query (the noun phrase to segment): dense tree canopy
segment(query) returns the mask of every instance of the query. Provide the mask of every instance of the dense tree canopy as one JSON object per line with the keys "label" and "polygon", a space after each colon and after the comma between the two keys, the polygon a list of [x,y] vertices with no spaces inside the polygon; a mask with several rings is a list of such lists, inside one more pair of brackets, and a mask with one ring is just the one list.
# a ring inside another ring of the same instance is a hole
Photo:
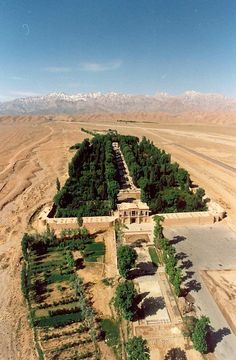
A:
{"label": "dense tree canopy", "polygon": [[116,289],[115,296],[115,305],[122,315],[126,320],[132,320],[132,319],[134,315],[134,301],[137,294],[136,289],[135,291],[134,285],[132,281],[128,281],[126,280],[118,285]]}
{"label": "dense tree canopy", "polygon": [[110,131],[105,135],[95,134],[91,140],[85,139],[79,146],[69,166],[69,177],[62,188],[57,181],[57,187],[58,191],[54,198],[57,208],[56,217],[63,217],[101,216],[110,214],[111,210],[116,208],[118,191],[120,187],[119,180],[119,174],[112,142],[118,141],[131,175],[136,186],[141,187],[141,200],[148,204],[153,213],[192,211],[200,211],[205,209],[206,205],[202,198],[205,194],[204,190],[199,188],[195,193],[190,189],[191,181],[188,172],[176,163],[171,163],[171,156],[164,151],[159,149],[151,142],[144,137],[140,142],[137,137],[120,135],[115,132]]}
{"label": "dense tree canopy", "polygon": [[201,199],[204,195],[204,190],[198,189],[195,195],[190,189],[191,181],[188,172],[184,169],[179,167],[178,163],[171,163],[171,156],[164,151],[159,149],[151,142],[144,137],[140,143],[137,137],[119,135],[118,137],[121,149],[123,153],[131,174],[136,185],[141,188],[141,194],[142,200],[148,204],[151,210],[155,213],[190,211],[199,211],[205,209],[205,202]]}
{"label": "dense tree canopy", "polygon": [[134,267],[136,259],[137,259],[137,253],[135,249],[127,245],[124,245],[119,247],[117,253],[117,257],[118,267],[120,275],[126,278],[130,269],[133,267]]}
{"label": "dense tree canopy", "polygon": [[57,206],[57,217],[72,217],[108,215],[111,209],[115,208],[117,200],[117,196],[119,189],[119,184],[117,180],[117,169],[115,159],[114,151],[112,147],[112,136],[109,134],[105,135],[96,135],[90,142],[87,138],[81,143],[79,148],[69,165],[69,177],[63,187],[59,189],[53,200]]}

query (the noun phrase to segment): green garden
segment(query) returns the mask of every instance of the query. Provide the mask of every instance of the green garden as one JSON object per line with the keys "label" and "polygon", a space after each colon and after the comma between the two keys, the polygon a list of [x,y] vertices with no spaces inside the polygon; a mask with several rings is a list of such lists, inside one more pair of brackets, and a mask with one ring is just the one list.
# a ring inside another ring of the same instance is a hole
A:
{"label": "green garden", "polygon": [[135,185],[141,189],[141,200],[148,204],[153,214],[158,213],[195,211],[201,211],[206,210],[206,204],[202,197],[205,195],[204,189],[199,188],[194,192],[191,187],[192,183],[188,172],[176,163],[171,163],[171,155],[158,148],[149,140],[143,137],[141,141],[137,137],[120,135],[115,131],[108,131],[106,135],[95,134],[91,140],[86,139],[80,144],[76,144],[73,148],[76,152],[69,166],[69,177],[62,188],[57,185],[58,191],[53,200],[57,206],[56,217],[66,217],[99,216],[109,215],[111,211],[116,209],[117,201],[117,196],[120,188],[118,167],[112,145],[113,141],[118,142],[132,177]]}
{"label": "green garden", "polygon": [[[86,229],[81,227],[75,230],[64,230],[58,239],[53,232],[48,229],[46,232],[40,235],[25,234],[22,239],[23,264],[22,268],[21,279],[22,291],[29,310],[29,319],[34,332],[36,345],[40,359],[48,358],[53,359],[100,359],[97,343],[101,335],[101,331],[100,322],[95,313],[85,287],[82,280],[78,274],[78,270],[82,262],[96,261],[104,255],[105,249],[104,243],[96,243],[93,238]],[[80,253],[82,257],[78,259],[74,256],[75,252]]]}

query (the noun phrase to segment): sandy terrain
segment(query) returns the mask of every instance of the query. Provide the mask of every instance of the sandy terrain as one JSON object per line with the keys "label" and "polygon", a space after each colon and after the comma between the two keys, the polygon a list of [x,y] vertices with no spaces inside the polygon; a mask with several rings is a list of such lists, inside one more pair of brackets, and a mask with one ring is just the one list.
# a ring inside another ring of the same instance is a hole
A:
{"label": "sandy terrain", "polygon": [[[22,235],[30,225],[30,220],[39,207],[51,200],[55,192],[55,181],[58,176],[62,184],[66,178],[69,159],[73,156],[73,152],[68,151],[69,146],[90,135],[80,132],[81,127],[101,130],[105,128],[116,129],[122,133],[149,137],[159,146],[171,152],[175,160],[188,169],[194,180],[206,189],[208,194],[225,206],[232,222],[236,220],[236,184],[234,180],[236,164],[236,114],[213,113],[209,114],[194,113],[181,115],[155,114],[138,113],[140,114],[110,114],[67,116],[45,116],[37,117],[27,116],[12,117],[8,116],[0,118],[0,356],[0,360],[17,359],[35,359],[35,355],[33,350],[32,335],[27,322],[27,316],[20,289],[20,240]],[[227,168],[213,160],[219,161],[231,167]],[[201,155],[208,155],[207,159]]]}
{"label": "sandy terrain", "polygon": [[215,300],[221,310],[234,333],[236,336],[236,270],[221,270],[219,271],[209,270],[207,271],[202,271],[201,274],[207,286]]}

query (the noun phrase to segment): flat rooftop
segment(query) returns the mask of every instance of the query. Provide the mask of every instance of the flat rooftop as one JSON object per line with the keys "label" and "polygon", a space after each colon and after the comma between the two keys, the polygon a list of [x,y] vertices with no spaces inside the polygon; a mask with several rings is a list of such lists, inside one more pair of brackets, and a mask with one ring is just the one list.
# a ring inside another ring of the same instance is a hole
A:
{"label": "flat rooftop", "polygon": [[149,208],[147,204],[140,201],[135,201],[131,203],[125,202],[117,205],[119,211],[120,210],[149,210]]}

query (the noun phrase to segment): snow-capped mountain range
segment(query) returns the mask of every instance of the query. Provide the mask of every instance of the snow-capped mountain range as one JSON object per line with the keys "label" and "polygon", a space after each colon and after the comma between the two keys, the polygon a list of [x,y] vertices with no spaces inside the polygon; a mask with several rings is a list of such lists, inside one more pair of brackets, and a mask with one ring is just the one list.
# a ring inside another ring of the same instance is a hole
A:
{"label": "snow-capped mountain range", "polygon": [[95,93],[81,93],[70,95],[63,93],[51,93],[47,95],[21,98],[10,101],[0,103],[0,115],[10,114],[14,115],[23,114],[42,114],[65,113],[69,114],[80,113],[109,112],[136,112],[140,111],[155,112],[165,112],[176,113],[188,111],[236,111],[236,99],[219,94],[206,94],[193,91],[188,91],[180,95],[175,96],[164,93],[159,93],[153,96],[147,95],[130,95],[111,92],[104,94],[99,92]]}

